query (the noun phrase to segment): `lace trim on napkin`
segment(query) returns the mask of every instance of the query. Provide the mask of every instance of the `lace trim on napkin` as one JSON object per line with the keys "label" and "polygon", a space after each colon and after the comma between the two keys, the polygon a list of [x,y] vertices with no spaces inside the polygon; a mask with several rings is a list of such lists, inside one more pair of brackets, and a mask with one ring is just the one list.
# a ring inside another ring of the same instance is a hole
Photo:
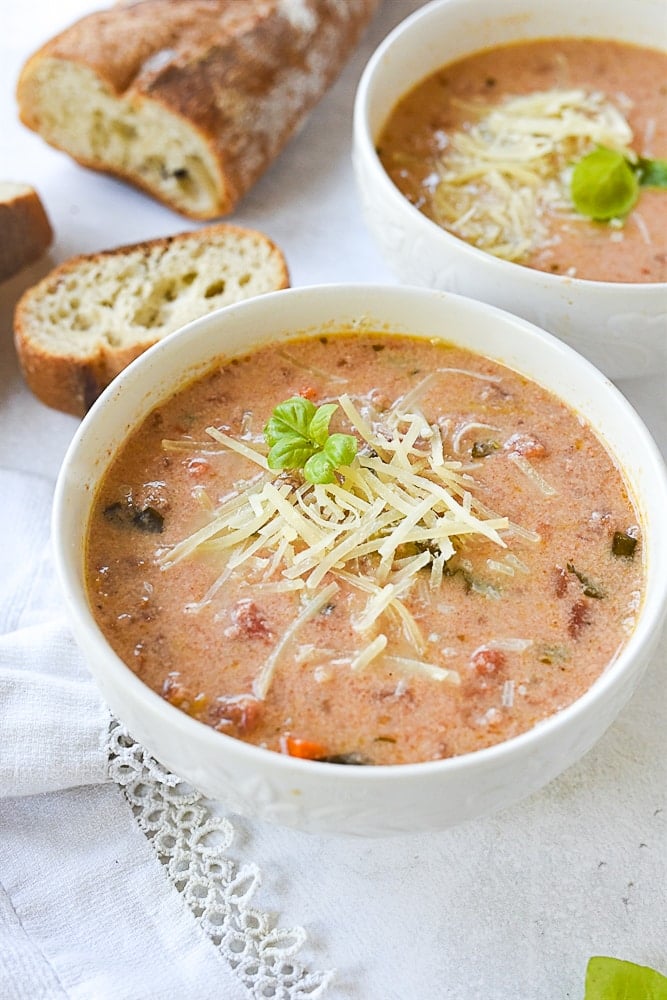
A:
{"label": "lace trim on napkin", "polygon": [[286,930],[274,927],[271,916],[250,906],[250,902],[261,881],[260,872],[253,863],[239,867],[225,856],[235,833],[229,819],[212,816],[204,797],[164,768],[140,745],[134,741],[120,723],[113,721],[108,733],[109,776],[120,786],[142,830],[151,843],[172,884],[182,895],[204,932],[219,950],[243,985],[256,1000],[315,1000],[322,997],[332,977],[332,972],[309,972],[292,959],[306,940],[305,929],[298,927]]}

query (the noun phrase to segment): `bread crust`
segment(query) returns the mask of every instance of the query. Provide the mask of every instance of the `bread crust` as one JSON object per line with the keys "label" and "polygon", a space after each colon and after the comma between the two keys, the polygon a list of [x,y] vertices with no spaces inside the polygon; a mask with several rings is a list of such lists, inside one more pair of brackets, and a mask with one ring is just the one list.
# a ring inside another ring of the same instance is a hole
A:
{"label": "bread crust", "polygon": [[[45,44],[24,66],[18,84],[19,113],[23,123],[85,165],[125,178],[190,218],[211,219],[229,213],[271,163],[339,73],[381,0],[141,0],[88,15]],[[142,171],[110,162],[104,155],[93,155],[68,147],[67,137],[52,127],[44,109],[49,71],[65,64],[88,70],[104,91],[116,101],[119,110],[151,108],[169,120],[178,120],[210,155],[210,172],[215,194],[207,207],[189,206],[147,178]]]}
{"label": "bread crust", "polygon": [[[113,346],[97,336],[94,328],[86,338],[86,349],[74,352],[63,345],[44,342],[36,307],[52,299],[59,289],[67,286],[68,279],[80,272],[83,266],[98,265],[101,271],[115,258],[138,254],[157,263],[152,278],[154,285],[163,277],[159,262],[163,251],[190,243],[203,246],[222,236],[230,248],[237,239],[240,247],[248,239],[261,247],[271,266],[271,275],[264,280],[262,292],[288,288],[290,283],[288,267],[281,250],[265,234],[229,224],[222,223],[198,230],[122,246],[110,250],[73,257],[54,269],[39,282],[23,294],[16,307],[14,318],[14,341],[19,362],[26,384],[42,402],[53,408],[79,417],[83,416],[110,382],[132,361],[161,338],[147,331],[128,343]],[[63,343],[67,341],[67,321],[63,320]],[[203,307],[196,315],[204,315],[207,310]],[[226,274],[224,264],[220,270],[221,277]]]}
{"label": "bread crust", "polygon": [[52,243],[53,231],[41,201],[36,191],[31,186],[11,183],[0,184],[3,196],[0,200],[0,281],[4,281],[41,257]]}

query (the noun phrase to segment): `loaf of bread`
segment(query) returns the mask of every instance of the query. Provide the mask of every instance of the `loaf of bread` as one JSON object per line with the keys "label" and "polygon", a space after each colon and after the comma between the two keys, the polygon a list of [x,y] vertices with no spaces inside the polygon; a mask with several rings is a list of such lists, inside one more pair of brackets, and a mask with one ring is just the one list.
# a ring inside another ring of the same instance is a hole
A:
{"label": "loaf of bread", "polygon": [[14,327],[16,349],[25,380],[36,396],[49,406],[82,417],[100,393],[123,368],[148,347],[186,323],[217,308],[254,296],[289,286],[287,265],[279,248],[262,233],[222,223],[192,232],[69,259],[24,294],[16,307]]}
{"label": "loaf of bread", "polygon": [[52,229],[41,201],[36,191],[30,185],[0,180],[0,281],[4,281],[35,261],[45,253],[53,239]]}
{"label": "loaf of bread", "polygon": [[17,95],[21,120],[54,146],[65,151],[82,164],[126,179],[190,218],[211,220],[229,213],[277,155],[339,73],[381,0],[135,0],[89,15],[48,42],[28,60],[20,76]]}

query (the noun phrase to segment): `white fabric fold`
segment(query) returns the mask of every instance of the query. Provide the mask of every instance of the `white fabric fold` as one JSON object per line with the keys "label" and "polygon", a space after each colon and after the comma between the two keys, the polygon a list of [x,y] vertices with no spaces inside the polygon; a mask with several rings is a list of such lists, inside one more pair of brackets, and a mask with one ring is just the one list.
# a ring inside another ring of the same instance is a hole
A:
{"label": "white fabric fold", "polygon": [[10,997],[14,1000],[59,1000],[66,997],[55,972],[46,960],[37,942],[29,936],[15,912],[10,899],[0,882],[0,987],[3,996]]}
{"label": "white fabric fold", "polygon": [[[0,962],[0,995],[7,1000],[24,996],[67,997],[83,1000],[175,1000],[193,996],[200,1000],[240,1000],[249,996],[219,952],[212,946],[167,878],[117,786],[111,784],[0,802],[0,882],[12,907],[4,907],[4,926],[0,923],[0,955],[14,953],[14,959]],[[46,991],[25,993],[20,973],[33,969],[32,983]],[[28,949],[27,939],[38,943],[38,949]]]}
{"label": "white fabric fold", "polygon": [[86,675],[65,623],[55,621],[34,626],[0,637],[0,796],[19,796],[108,781],[105,743],[109,725],[109,714],[90,678]]}
{"label": "white fabric fold", "polygon": [[[23,624],[23,616],[31,602],[31,593],[40,587],[43,578],[42,563],[49,536],[49,523],[53,486],[51,481],[41,476],[0,468],[0,495],[1,505],[0,536],[0,634],[15,630]],[[47,612],[57,607],[59,599],[51,581],[52,592],[43,591],[38,602],[40,612]]]}
{"label": "white fabric fold", "polygon": [[21,796],[107,781],[105,745],[110,715],[97,692],[64,620],[58,587],[54,577],[48,539],[53,484],[40,477],[0,469],[0,494],[3,508],[0,529],[0,796]]}

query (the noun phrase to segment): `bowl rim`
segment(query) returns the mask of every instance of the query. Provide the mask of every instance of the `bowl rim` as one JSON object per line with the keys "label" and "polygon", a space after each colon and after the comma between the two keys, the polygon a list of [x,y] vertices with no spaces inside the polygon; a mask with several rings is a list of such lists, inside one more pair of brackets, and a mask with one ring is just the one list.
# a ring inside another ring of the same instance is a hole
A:
{"label": "bowl rim", "polygon": [[[618,281],[602,281],[563,274],[556,274],[498,257],[471,244],[440,226],[415,207],[390,179],[379,158],[370,125],[370,103],[374,87],[378,86],[377,79],[389,54],[405,46],[409,48],[411,36],[423,21],[438,20],[445,15],[446,9],[461,0],[430,0],[424,6],[411,13],[390,31],[373,52],[363,70],[356,90],[353,111],[353,158],[357,163],[363,158],[373,172],[373,183],[381,185],[380,192],[415,226],[420,228],[433,239],[441,239],[444,245],[470,256],[480,266],[499,268],[499,276],[512,274],[514,280],[541,281],[554,287],[582,287],[593,293],[637,296],[665,292],[667,281],[636,282]],[[427,71],[402,91],[403,96],[431,73]],[[485,46],[468,50],[459,59],[496,46]],[[525,0],[525,7],[534,7],[540,0]],[[567,37],[566,31],[560,36],[546,34],[544,38]],[[385,114],[381,127],[385,125],[391,108]],[[465,0],[472,8],[476,0]],[[500,44],[516,44],[520,39]]]}
{"label": "bowl rim", "polygon": [[[350,282],[295,287],[265,294],[218,309],[183,326],[136,358],[104,391],[78,427],[66,453],[56,482],[51,519],[51,530],[55,567],[66,609],[76,638],[84,637],[86,649],[94,645],[105,668],[88,667],[95,676],[113,671],[136,696],[138,701],[161,716],[164,725],[192,738],[192,745],[206,746],[215,756],[243,759],[260,770],[274,767],[288,776],[318,775],[334,782],[362,781],[381,782],[432,774],[444,777],[488,768],[529,752],[532,745],[573,725],[595,702],[602,700],[630,674],[644,647],[650,646],[667,614],[667,574],[655,578],[658,585],[645,592],[639,619],[620,652],[578,699],[522,733],[485,748],[452,757],[428,761],[357,768],[333,766],[327,762],[304,760],[248,743],[215,730],[174,707],[144,683],[113,650],[95,620],[87,600],[82,572],[88,519],[78,530],[78,550],[73,553],[68,543],[69,497],[83,488],[87,495],[88,516],[96,491],[117,446],[96,469],[92,486],[77,483],[71,472],[80,451],[110,409],[115,408],[125,385],[143,381],[145,368],[174,351],[191,336],[210,336],[209,328],[233,324],[238,313],[264,307],[269,313],[274,302],[296,298],[354,294],[368,297],[440,299],[445,309],[448,301],[523,329],[524,336],[538,337],[550,351],[560,353],[584,370],[632,424],[637,444],[651,468],[651,488],[662,493],[667,509],[667,469],[659,450],[646,425],[622,393],[591,363],[554,335],[507,311],[459,294],[408,285],[388,285]],[[150,406],[133,407],[132,419],[124,418],[123,438],[159,403],[152,399]],[[194,372],[204,373],[211,364],[214,354],[207,353],[206,360],[194,366]],[[613,447],[595,427],[591,427],[615,459]],[[159,375],[156,371],[145,384],[143,399]],[[172,382],[159,399],[167,399],[176,387]],[[249,345],[249,352],[271,341],[264,339]],[[179,387],[196,376],[185,370]],[[663,529],[665,556],[667,560],[667,529]],[[544,388],[558,396],[549,385]]]}

